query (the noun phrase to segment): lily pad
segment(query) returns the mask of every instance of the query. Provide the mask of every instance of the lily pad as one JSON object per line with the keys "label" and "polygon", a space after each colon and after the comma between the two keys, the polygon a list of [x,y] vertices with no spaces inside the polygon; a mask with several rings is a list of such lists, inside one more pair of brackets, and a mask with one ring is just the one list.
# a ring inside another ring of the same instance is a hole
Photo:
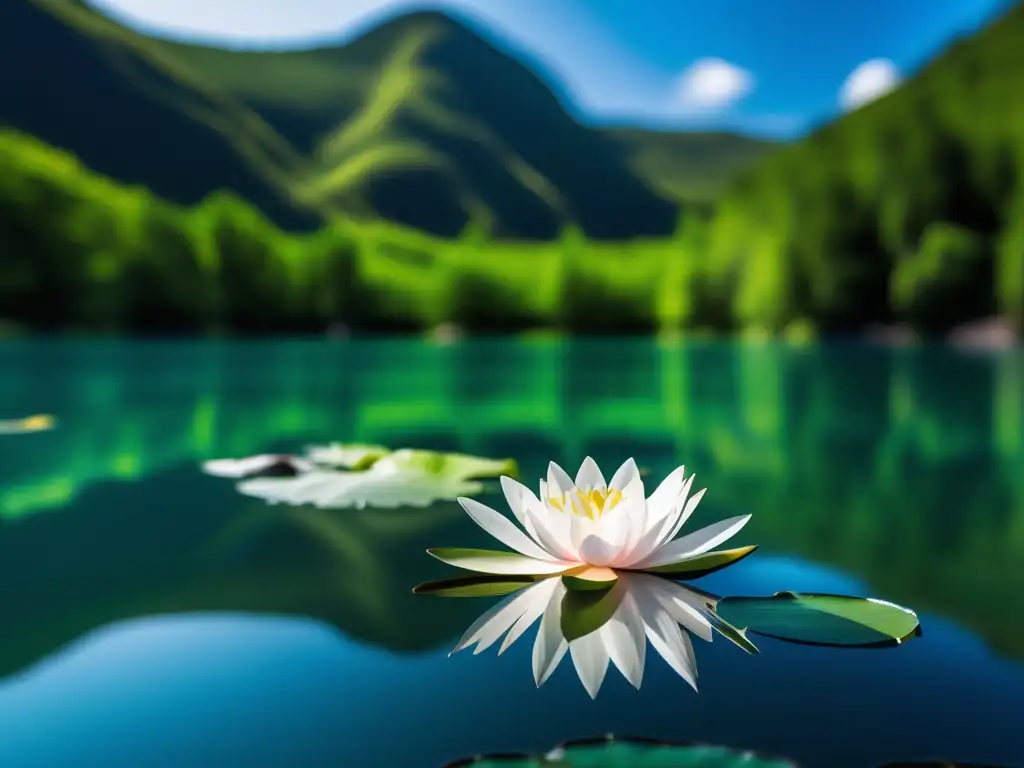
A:
{"label": "lily pad", "polygon": [[734,549],[708,552],[678,563],[646,569],[650,573],[669,576],[675,579],[697,579],[728,567],[740,561],[758,549],[756,545],[751,545]]}
{"label": "lily pad", "polygon": [[478,478],[497,477],[503,474],[516,475],[517,467],[513,459],[496,459],[409,449],[400,449],[378,459],[366,471],[344,471],[317,465],[292,477],[259,477],[241,482],[236,487],[240,493],[262,499],[271,504],[310,505],[322,508],[364,508],[427,507],[438,501],[479,494],[484,489]]}
{"label": "lily pad", "polygon": [[323,466],[361,471],[368,469],[391,452],[387,447],[379,445],[353,443],[347,444],[334,442],[327,445],[314,445],[306,447],[306,456],[310,461]]}
{"label": "lily pad", "polygon": [[760,756],[747,751],[740,751],[718,746],[656,741],[643,739],[607,737],[609,738],[569,742],[552,750],[545,755],[497,755],[469,758],[449,764],[447,768],[797,768],[795,763],[785,759]]}
{"label": "lily pad", "polygon": [[494,459],[457,453],[446,453],[409,449],[399,449],[380,459],[373,468],[378,471],[400,471],[404,472],[419,471],[432,475],[461,480],[496,478],[505,475],[512,477],[518,477],[518,464],[513,458]]}
{"label": "lily pad", "polygon": [[791,592],[781,592],[769,597],[728,597],[718,600],[714,607],[717,615],[731,624],[748,632],[789,642],[812,645],[847,647],[880,647],[897,645],[921,633],[918,616],[909,609],[878,599],[825,594],[799,594]]}
{"label": "lily pad", "polygon": [[506,595],[535,583],[539,579],[529,576],[489,575],[488,574],[475,575],[449,578],[424,582],[413,588],[413,594],[447,597],[486,597]]}

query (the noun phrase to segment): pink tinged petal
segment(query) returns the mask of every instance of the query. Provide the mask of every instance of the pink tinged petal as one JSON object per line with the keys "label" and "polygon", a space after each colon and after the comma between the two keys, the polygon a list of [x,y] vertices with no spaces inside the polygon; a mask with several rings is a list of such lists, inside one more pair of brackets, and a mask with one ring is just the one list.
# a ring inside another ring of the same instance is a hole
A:
{"label": "pink tinged petal", "polygon": [[548,578],[531,587],[526,591],[532,591],[530,599],[525,610],[508,631],[498,651],[499,656],[543,615],[549,604],[552,595],[559,587],[559,578]]}
{"label": "pink tinged petal", "polygon": [[553,560],[558,559],[542,548],[511,522],[508,518],[487,506],[475,500],[459,496],[458,501],[467,513],[484,531],[515,551],[532,558],[542,560]]}
{"label": "pink tinged petal", "polygon": [[[638,690],[641,686],[645,664],[646,646],[643,621],[635,599],[625,584],[626,593],[611,619],[599,628],[611,660],[630,684]],[[615,588],[624,584],[621,579]]]}
{"label": "pink tinged petal", "polygon": [[569,649],[572,660],[582,684],[592,699],[596,698],[606,676],[610,658],[602,633],[598,631],[594,631],[569,643]]}
{"label": "pink tinged petal", "polygon": [[684,559],[710,550],[735,535],[751,519],[750,514],[731,518],[718,522],[670,542],[645,559],[633,564],[632,567],[640,569],[678,562]]}
{"label": "pink tinged petal", "polygon": [[451,548],[427,549],[428,554],[452,566],[476,572],[497,575],[540,575],[557,574],[574,567],[578,567],[579,563],[535,559],[516,553],[475,549]]}
{"label": "pink tinged petal", "polygon": [[550,676],[564,657],[569,646],[561,631],[561,603],[566,591],[560,579],[555,579],[556,585],[542,616],[532,653],[532,666],[536,685],[540,687]]}
{"label": "pink tinged petal", "polygon": [[567,560],[578,560],[578,553],[571,544],[569,533],[570,516],[557,513],[552,514],[529,489],[511,478],[501,477],[502,487],[510,506],[524,527],[543,549],[555,557]]}
{"label": "pink tinged petal", "polygon": [[547,494],[557,497],[561,497],[570,492],[576,490],[572,480],[562,468],[554,462],[549,463],[547,478]]}
{"label": "pink tinged petal", "polygon": [[606,490],[607,486],[603,475],[597,464],[592,457],[587,456],[583,461],[577,473],[574,484],[581,491],[597,490],[602,491]]}
{"label": "pink tinged petal", "polygon": [[679,496],[685,480],[685,466],[681,466],[672,471],[659,485],[647,500],[648,512],[652,520],[661,520],[672,512]]}
{"label": "pink tinged petal", "polygon": [[642,489],[642,482],[638,468],[633,458],[629,458],[615,473],[608,485],[609,489],[616,490],[623,492],[631,483],[640,482]]}

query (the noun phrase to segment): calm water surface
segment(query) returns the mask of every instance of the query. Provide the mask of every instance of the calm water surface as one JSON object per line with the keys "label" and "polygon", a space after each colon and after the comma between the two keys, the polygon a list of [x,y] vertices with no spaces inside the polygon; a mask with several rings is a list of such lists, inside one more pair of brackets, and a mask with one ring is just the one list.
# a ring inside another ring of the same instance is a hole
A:
{"label": "calm water surface", "polygon": [[[331,766],[420,768],[480,752],[542,750],[562,740],[608,732],[720,743],[790,756],[809,768],[845,768],[929,756],[1024,765],[1024,742],[1017,736],[1024,707],[1024,363],[1019,354],[972,357],[939,350],[890,351],[854,346],[806,350],[719,343],[664,348],[648,342],[472,343],[443,348],[413,342],[132,344],[63,342],[0,344],[0,419],[52,412],[61,420],[56,432],[0,438],[0,766]],[[683,462],[710,488],[695,523],[748,512],[755,517],[735,542],[762,545],[753,558],[697,584],[716,593],[761,595],[784,589],[874,595],[913,607],[921,613],[924,636],[897,649],[845,651],[760,641],[761,655],[749,657],[727,642],[695,643],[702,692],[696,694],[651,652],[642,690],[636,692],[612,669],[596,702],[587,697],[568,659],[539,691],[530,672],[531,632],[501,656],[447,653],[488,601],[414,597],[413,584],[452,573],[423,553],[425,547],[486,545],[486,537],[452,504],[429,510],[342,511],[270,507],[235,494],[229,482],[200,475],[196,462],[334,440],[372,442],[516,457],[531,486],[552,458],[573,469],[590,453],[610,471],[630,455],[656,479]]]}

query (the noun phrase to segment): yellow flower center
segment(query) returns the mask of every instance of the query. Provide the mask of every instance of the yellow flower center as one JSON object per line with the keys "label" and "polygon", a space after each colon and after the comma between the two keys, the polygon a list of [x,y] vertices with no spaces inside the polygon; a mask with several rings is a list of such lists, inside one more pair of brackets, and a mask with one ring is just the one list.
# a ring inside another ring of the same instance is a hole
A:
{"label": "yellow flower center", "polygon": [[549,497],[548,502],[556,510],[594,519],[613,508],[622,501],[623,495],[619,490],[613,489],[603,490],[593,489],[586,491],[577,489],[558,497]]}

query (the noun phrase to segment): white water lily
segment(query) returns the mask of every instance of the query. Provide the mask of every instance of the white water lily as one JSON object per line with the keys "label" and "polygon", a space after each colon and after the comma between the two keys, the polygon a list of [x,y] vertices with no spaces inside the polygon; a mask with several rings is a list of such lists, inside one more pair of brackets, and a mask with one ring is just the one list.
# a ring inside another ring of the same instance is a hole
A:
{"label": "white water lily", "polygon": [[574,481],[553,461],[540,485],[540,497],[512,478],[501,477],[504,495],[520,527],[495,510],[473,499],[459,498],[459,502],[475,523],[514,552],[470,549],[428,549],[432,556],[456,567],[487,574],[520,575],[566,575],[588,581],[613,582],[622,571],[645,571],[691,578],[716,570],[749,554],[754,547],[718,552],[711,550],[731,537],[749,521],[750,515],[729,518],[676,539],[678,533],[694,511],[707,489],[691,494],[694,476],[686,477],[683,465],[671,473],[649,497],[645,497],[644,485],[633,458],[625,462],[607,484],[596,462],[588,456],[583,462]]}
{"label": "white water lily", "polygon": [[711,642],[712,626],[707,617],[706,597],[674,581],[642,573],[629,573],[622,575],[601,599],[610,607],[599,626],[577,637],[566,636],[566,585],[561,578],[546,578],[509,596],[480,617],[461,638],[453,653],[475,645],[474,654],[481,652],[503,638],[498,653],[502,653],[540,618],[540,625],[534,642],[532,662],[535,681],[538,686],[546,682],[568,651],[583,686],[592,698],[596,697],[603,683],[610,661],[632,686],[640,688],[646,663],[647,641],[677,674],[697,690],[697,670],[690,633]]}
{"label": "white water lily", "polygon": [[[476,478],[497,476],[502,472],[515,471],[515,461],[495,460],[460,454],[404,449],[391,452],[379,446],[333,444],[306,448],[306,457],[271,455],[206,462],[202,467],[208,474],[243,479],[235,487],[240,493],[262,499],[271,504],[310,505],[322,508],[365,508],[427,507],[439,501],[482,492],[484,485]],[[286,469],[291,476],[260,476],[275,469]],[[351,471],[341,470],[339,466],[350,467]]]}

